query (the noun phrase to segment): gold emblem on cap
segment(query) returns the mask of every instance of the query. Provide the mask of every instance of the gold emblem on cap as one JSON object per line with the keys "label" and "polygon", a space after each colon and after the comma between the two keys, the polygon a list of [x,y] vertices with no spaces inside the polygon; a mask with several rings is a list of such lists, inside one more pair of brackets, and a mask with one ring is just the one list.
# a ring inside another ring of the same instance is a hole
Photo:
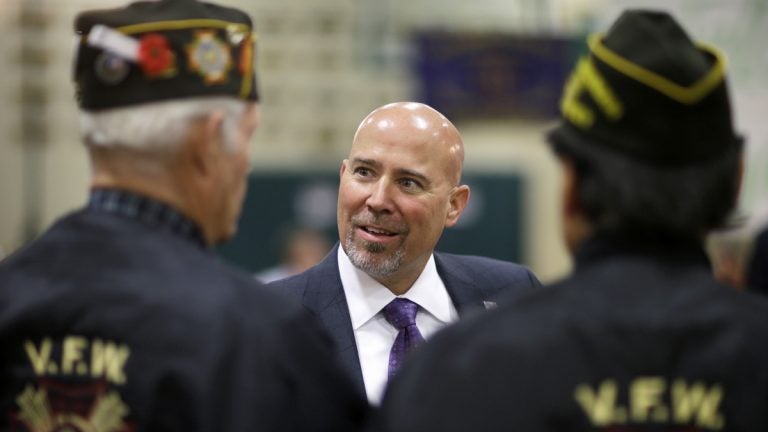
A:
{"label": "gold emblem on cap", "polygon": [[248,37],[241,42],[241,46],[239,64],[239,70],[242,75],[242,82],[240,96],[245,97],[251,92],[253,80],[252,75],[254,68],[254,53],[253,55],[255,35],[250,35],[249,33]]}
{"label": "gold emblem on cap", "polygon": [[590,129],[595,120],[595,114],[590,107],[582,103],[579,99],[584,92],[588,93],[607,119],[611,121],[617,121],[623,116],[624,108],[621,101],[597,69],[589,57],[585,57],[581,59],[567,82],[561,103],[561,110],[564,116],[575,125],[583,129]]}
{"label": "gold emblem on cap", "polygon": [[187,51],[190,69],[197,72],[202,75],[206,84],[220,84],[228,81],[228,74],[232,66],[232,60],[230,46],[217,37],[215,31],[198,31],[195,36],[195,40],[187,47]]}
{"label": "gold emblem on cap", "polygon": [[704,44],[698,44],[699,49],[711,55],[715,60],[710,70],[690,86],[682,86],[624,57],[605,46],[602,41],[603,35],[599,33],[591,36],[588,40],[589,47],[595,56],[621,73],[667,96],[680,103],[691,105],[696,104],[718,87],[725,78],[725,58],[719,50]]}
{"label": "gold emblem on cap", "polygon": [[243,28],[243,26],[233,25],[226,26],[227,35],[232,46],[233,45],[240,45],[249,35],[247,28]]}

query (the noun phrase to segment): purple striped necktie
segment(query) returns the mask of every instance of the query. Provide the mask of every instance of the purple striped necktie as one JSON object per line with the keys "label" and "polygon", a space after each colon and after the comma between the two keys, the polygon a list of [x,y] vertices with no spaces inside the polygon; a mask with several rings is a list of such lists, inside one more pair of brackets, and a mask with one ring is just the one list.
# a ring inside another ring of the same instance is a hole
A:
{"label": "purple striped necktie", "polygon": [[391,379],[402,364],[408,352],[413,348],[425,341],[416,325],[415,320],[419,306],[415,303],[405,298],[396,298],[383,308],[383,313],[387,321],[399,331],[390,352],[388,371],[388,377]]}

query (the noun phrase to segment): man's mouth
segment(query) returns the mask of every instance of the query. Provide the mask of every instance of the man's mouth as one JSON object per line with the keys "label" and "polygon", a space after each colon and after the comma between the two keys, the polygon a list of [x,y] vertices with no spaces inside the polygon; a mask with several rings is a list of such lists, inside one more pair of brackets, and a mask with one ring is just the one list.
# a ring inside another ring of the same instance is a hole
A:
{"label": "man's mouth", "polygon": [[408,233],[407,226],[403,223],[392,220],[383,220],[384,218],[375,217],[370,215],[355,215],[350,221],[354,229],[355,236],[364,242],[375,243],[381,245],[390,244]]}
{"label": "man's mouth", "polygon": [[396,233],[380,228],[369,226],[360,226],[360,229],[364,231],[373,235],[380,236],[386,236],[390,237],[396,235]]}

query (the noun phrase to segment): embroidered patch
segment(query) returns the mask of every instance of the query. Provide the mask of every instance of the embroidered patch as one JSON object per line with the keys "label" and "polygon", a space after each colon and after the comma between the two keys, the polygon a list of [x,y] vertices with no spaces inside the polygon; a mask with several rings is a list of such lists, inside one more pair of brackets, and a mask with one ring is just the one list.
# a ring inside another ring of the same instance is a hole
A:
{"label": "embroidered patch", "polygon": [[232,66],[232,61],[230,47],[216,36],[214,31],[201,31],[196,34],[195,40],[187,48],[190,69],[197,72],[203,76],[205,82],[207,85],[225,83],[228,78],[228,73]]}
{"label": "embroidered patch", "polygon": [[624,115],[624,107],[621,101],[589,57],[584,57],[578,63],[574,71],[568,79],[561,102],[561,109],[564,117],[582,129],[587,130],[592,127],[596,119],[596,114],[590,106],[580,101],[581,93],[588,93],[598,109],[602,112],[605,118],[612,122],[618,121]]}
{"label": "embroidered patch", "polygon": [[175,55],[171,49],[167,38],[160,34],[155,33],[143,35],[139,41],[138,54],[138,64],[146,76],[150,78],[166,78],[175,75],[177,71],[176,66],[176,59]]}
{"label": "embroidered patch", "polygon": [[130,67],[127,61],[119,57],[108,52],[103,52],[96,58],[94,65],[95,73],[99,80],[108,85],[114,85],[123,81],[129,73]]}
{"label": "embroidered patch", "polygon": [[83,432],[90,431],[113,432],[128,432],[134,430],[134,425],[125,423],[125,418],[129,413],[129,409],[116,391],[108,391],[107,383],[71,384],[54,383],[48,380],[41,380],[37,387],[28,384],[15,400],[19,409],[15,414],[11,414],[11,423],[12,429],[48,432],[54,431]]}

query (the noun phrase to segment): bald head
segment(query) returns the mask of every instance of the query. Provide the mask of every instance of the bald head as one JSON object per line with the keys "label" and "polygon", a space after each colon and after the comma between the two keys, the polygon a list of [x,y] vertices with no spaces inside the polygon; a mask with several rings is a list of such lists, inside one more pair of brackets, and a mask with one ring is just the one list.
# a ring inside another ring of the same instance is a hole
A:
{"label": "bald head", "polygon": [[427,105],[410,102],[400,102],[383,106],[370,113],[361,123],[355,135],[349,155],[341,164],[337,217],[341,245],[353,265],[378,281],[397,295],[406,292],[423,271],[444,229],[455,225],[467,204],[470,194],[469,186],[459,184],[463,163],[464,153],[461,135],[448,119]]}
{"label": "bald head", "polygon": [[445,174],[454,185],[458,185],[463,167],[464,153],[462,137],[454,125],[442,114],[428,105],[415,102],[396,102],[377,108],[366,117],[359,126],[353,140],[351,154],[359,143],[365,141],[376,141],[384,144],[388,143],[403,146],[423,147],[430,156],[443,161],[446,170]]}

